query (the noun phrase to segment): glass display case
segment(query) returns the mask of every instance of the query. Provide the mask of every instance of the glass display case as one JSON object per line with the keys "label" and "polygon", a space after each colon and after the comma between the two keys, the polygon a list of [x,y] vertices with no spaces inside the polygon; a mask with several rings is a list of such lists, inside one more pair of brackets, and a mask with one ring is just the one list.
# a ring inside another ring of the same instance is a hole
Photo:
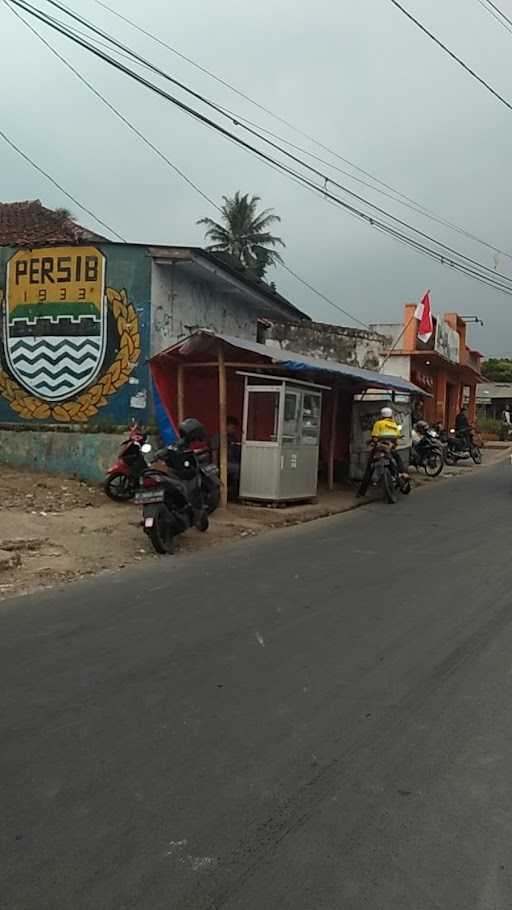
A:
{"label": "glass display case", "polygon": [[316,497],[321,419],[322,391],[325,387],[293,380],[256,374],[245,374],[245,386],[240,481],[240,497],[245,499],[271,501],[307,500]]}

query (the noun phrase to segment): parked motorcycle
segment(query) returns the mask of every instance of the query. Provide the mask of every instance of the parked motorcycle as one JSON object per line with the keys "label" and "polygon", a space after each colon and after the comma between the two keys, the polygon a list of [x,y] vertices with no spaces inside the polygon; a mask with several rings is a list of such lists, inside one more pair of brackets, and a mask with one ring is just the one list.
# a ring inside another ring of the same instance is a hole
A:
{"label": "parked motorcycle", "polygon": [[401,493],[407,496],[411,491],[411,484],[409,478],[400,478],[397,464],[393,455],[393,442],[382,438],[373,444],[371,486],[381,486],[386,500],[390,505],[396,503]]}
{"label": "parked motorcycle", "polygon": [[139,485],[139,479],[148,466],[142,450],[147,438],[147,434],[143,432],[139,425],[133,420],[129,433],[129,437],[122,443],[117,460],[109,469],[103,487],[106,495],[114,501],[127,501],[132,500]]}
{"label": "parked motorcycle", "polygon": [[445,457],[447,464],[455,465],[460,461],[472,459],[475,464],[481,464],[482,460],[481,450],[477,443],[473,429],[468,434],[458,433],[455,429],[451,429],[447,437],[447,447]]}
{"label": "parked motorcycle", "polygon": [[413,431],[413,443],[410,455],[410,465],[416,468],[423,468],[428,476],[435,477],[441,473],[444,467],[445,460],[443,446],[438,433],[424,421],[419,421]]}
{"label": "parked motorcycle", "polygon": [[[151,462],[162,461],[167,465],[167,472],[149,466],[141,476],[135,502],[143,507],[143,527],[157,553],[168,554],[173,553],[176,536],[194,526],[201,531],[207,531],[209,524],[208,516],[218,505],[220,484],[216,465],[207,463],[202,452],[194,452],[191,447],[194,442],[204,439],[205,430],[195,418],[187,418],[179,427],[180,438],[177,443],[156,452]],[[143,449],[147,454],[151,448],[144,444]]]}

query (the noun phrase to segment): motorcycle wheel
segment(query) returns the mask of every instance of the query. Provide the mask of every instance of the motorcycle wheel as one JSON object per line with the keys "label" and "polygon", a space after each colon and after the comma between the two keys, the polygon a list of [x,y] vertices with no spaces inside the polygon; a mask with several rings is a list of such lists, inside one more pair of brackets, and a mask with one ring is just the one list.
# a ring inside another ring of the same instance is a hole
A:
{"label": "motorcycle wheel", "polygon": [[155,514],[152,527],[148,529],[147,533],[156,552],[161,555],[170,555],[174,552],[175,546],[175,536],[167,518],[167,511],[164,507],[160,507]]}
{"label": "motorcycle wheel", "polygon": [[220,500],[220,487],[216,485],[210,489],[206,491],[204,497],[205,507],[208,514],[211,514],[217,510],[219,506]]}
{"label": "motorcycle wheel", "polygon": [[471,457],[475,464],[480,465],[482,462],[482,457],[480,448],[476,446],[472,446],[470,451]]}
{"label": "motorcycle wheel", "polygon": [[388,468],[385,468],[382,476],[382,482],[386,501],[390,504],[395,504],[398,499],[398,488],[394,478],[391,472]]}
{"label": "motorcycle wheel", "polygon": [[404,495],[409,495],[412,490],[412,486],[410,478],[400,481],[399,486],[400,492]]}
{"label": "motorcycle wheel", "polygon": [[426,459],[424,465],[425,473],[430,477],[437,477],[442,472],[444,465],[443,455],[439,452],[432,452]]}
{"label": "motorcycle wheel", "polygon": [[104,492],[111,500],[119,502],[125,502],[133,499],[136,489],[135,483],[132,478],[125,474],[116,472],[109,475],[106,479],[103,486]]}

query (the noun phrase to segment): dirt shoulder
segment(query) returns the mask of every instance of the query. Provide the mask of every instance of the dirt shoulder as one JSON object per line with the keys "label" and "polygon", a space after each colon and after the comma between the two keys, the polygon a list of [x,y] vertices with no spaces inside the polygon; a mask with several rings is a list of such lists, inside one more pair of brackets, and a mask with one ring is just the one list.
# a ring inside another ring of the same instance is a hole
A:
{"label": "dirt shoulder", "polygon": [[[119,569],[144,561],[161,558],[154,554],[140,526],[140,510],[132,504],[118,504],[110,502],[99,488],[78,481],[27,471],[1,467],[2,508],[0,514],[0,599],[69,581],[106,570]],[[178,553],[218,545],[235,537],[251,537],[272,528],[285,527],[348,511],[365,504],[368,500],[357,500],[352,489],[345,489],[321,495],[316,503],[285,508],[265,508],[247,505],[233,505],[212,517],[210,529],[205,535],[193,530],[182,536],[179,541]],[[431,481],[418,476],[415,483],[419,486],[448,481],[455,476],[467,474],[471,469],[462,467],[455,469],[447,469],[445,481]],[[485,452],[485,465],[505,458],[506,452]]]}

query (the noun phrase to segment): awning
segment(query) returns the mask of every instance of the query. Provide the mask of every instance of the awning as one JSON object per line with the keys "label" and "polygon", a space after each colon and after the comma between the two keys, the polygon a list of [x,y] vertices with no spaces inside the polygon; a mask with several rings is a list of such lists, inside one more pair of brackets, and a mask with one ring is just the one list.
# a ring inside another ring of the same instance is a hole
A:
{"label": "awning", "polygon": [[252,341],[203,329],[199,329],[162,352],[152,357],[150,363],[162,365],[168,359],[178,362],[197,354],[215,354],[219,343],[231,350],[243,350],[277,365],[283,369],[295,372],[330,374],[345,379],[362,390],[372,388],[430,397],[426,392],[409,381],[398,376],[367,370],[332,360],[320,359],[277,347],[269,346]]}

